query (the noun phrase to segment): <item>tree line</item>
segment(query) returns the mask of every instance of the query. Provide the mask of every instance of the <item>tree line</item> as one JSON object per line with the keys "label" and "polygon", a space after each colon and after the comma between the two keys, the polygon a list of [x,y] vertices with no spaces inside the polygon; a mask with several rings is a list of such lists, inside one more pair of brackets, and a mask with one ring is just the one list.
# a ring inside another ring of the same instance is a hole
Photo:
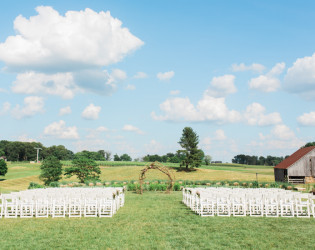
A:
{"label": "tree line", "polygon": [[[258,165],[275,166],[277,165],[285,159],[289,157],[289,155],[287,155],[284,157],[270,156],[269,154],[267,157],[261,156],[257,156],[253,155],[253,156],[242,154],[241,154],[234,156],[234,158],[232,159],[232,163],[240,164],[253,165]],[[315,142],[309,142],[300,148],[310,147],[311,146],[315,146]]]}

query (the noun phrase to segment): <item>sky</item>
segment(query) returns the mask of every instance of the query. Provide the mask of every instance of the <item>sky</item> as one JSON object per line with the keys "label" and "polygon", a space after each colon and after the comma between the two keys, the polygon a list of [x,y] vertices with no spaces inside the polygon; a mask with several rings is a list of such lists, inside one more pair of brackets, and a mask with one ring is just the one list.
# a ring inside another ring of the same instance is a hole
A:
{"label": "sky", "polygon": [[285,156],[291,154],[308,142],[315,141],[315,2],[310,0],[300,1],[215,0],[211,1],[191,0],[127,1],[96,1],[71,0],[65,1],[13,0],[0,2],[0,117],[1,123],[0,140],[40,142],[45,146],[62,145],[75,152],[86,150],[96,151],[102,149],[119,155],[126,153],[135,158],[140,158],[148,154],[163,154],[181,149],[178,143],[184,127],[192,127],[199,137],[199,147],[215,161],[230,162],[236,154]]}

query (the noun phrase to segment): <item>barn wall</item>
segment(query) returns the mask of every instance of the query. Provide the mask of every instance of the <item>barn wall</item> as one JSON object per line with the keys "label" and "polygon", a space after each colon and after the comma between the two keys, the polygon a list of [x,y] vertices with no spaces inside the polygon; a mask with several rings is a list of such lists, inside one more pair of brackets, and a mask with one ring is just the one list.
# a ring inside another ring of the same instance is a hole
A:
{"label": "barn wall", "polygon": [[312,161],[309,160],[314,158],[312,157],[315,157],[315,150],[313,150],[307,154],[288,168],[288,176],[314,176],[315,178],[315,171],[311,171],[311,169]]}
{"label": "barn wall", "polygon": [[276,183],[277,182],[285,182],[285,173],[286,169],[280,169],[274,168],[274,174]]}

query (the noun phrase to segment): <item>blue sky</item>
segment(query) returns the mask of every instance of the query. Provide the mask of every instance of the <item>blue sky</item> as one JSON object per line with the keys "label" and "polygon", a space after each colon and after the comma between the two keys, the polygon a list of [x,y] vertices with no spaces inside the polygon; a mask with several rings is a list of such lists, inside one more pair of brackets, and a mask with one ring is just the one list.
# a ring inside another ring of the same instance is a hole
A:
{"label": "blue sky", "polygon": [[180,149],[177,143],[184,127],[191,126],[200,137],[200,147],[215,160],[229,161],[238,154],[285,156],[292,153],[307,142],[314,141],[315,113],[315,1],[98,1],[19,1],[0,2],[0,111],[1,125],[0,138],[5,140],[40,141],[46,146],[61,144],[74,151],[105,149],[117,154],[129,153],[133,158],[153,154],[162,154]]}

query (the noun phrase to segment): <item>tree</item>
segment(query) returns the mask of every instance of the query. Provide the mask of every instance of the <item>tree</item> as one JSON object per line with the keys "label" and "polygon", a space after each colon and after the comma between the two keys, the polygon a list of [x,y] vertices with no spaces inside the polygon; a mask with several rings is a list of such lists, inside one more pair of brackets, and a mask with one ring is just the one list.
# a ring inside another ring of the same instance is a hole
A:
{"label": "tree", "polygon": [[315,142],[310,142],[306,143],[303,147],[306,147],[315,146]]}
{"label": "tree", "polygon": [[104,154],[105,159],[106,161],[110,161],[111,159],[111,155],[113,154],[109,151],[105,151]]}
{"label": "tree", "polygon": [[8,170],[7,165],[5,161],[6,160],[0,159],[0,174],[1,176],[5,176]]}
{"label": "tree", "polygon": [[43,180],[45,185],[49,185],[51,182],[58,181],[61,179],[62,171],[62,165],[58,158],[57,158],[54,156],[48,156],[43,162],[40,167],[41,171],[41,173],[39,177],[42,181]]}
{"label": "tree", "polygon": [[120,156],[120,160],[123,161],[132,161],[132,159],[128,154],[124,154]]}
{"label": "tree", "polygon": [[206,155],[204,158],[205,163],[206,165],[210,165],[212,158],[210,155]]}
{"label": "tree", "polygon": [[69,178],[74,175],[78,176],[77,177],[80,181],[82,183],[87,180],[99,180],[100,175],[101,171],[99,167],[95,161],[87,158],[77,158],[72,161],[73,166],[70,167],[65,169],[65,175]]}
{"label": "tree", "polygon": [[121,161],[120,157],[116,154],[114,156],[114,161]]}
{"label": "tree", "polygon": [[191,127],[186,127],[183,129],[182,136],[179,142],[178,142],[183,149],[184,147],[184,150],[178,150],[178,152],[181,152],[185,154],[185,158],[182,162],[181,165],[185,165],[187,170],[189,166],[194,167],[198,167],[202,164],[202,159],[204,155],[203,151],[198,149],[199,138],[197,134],[195,133]]}

